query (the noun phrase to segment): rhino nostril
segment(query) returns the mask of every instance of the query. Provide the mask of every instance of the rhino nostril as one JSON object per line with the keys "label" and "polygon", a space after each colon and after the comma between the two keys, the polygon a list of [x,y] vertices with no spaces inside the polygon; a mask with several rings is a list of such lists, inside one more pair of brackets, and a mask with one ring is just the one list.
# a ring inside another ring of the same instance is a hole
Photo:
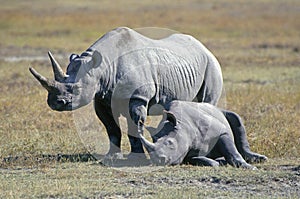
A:
{"label": "rhino nostril", "polygon": [[167,157],[165,156],[160,156],[159,158],[159,162],[161,165],[165,165],[167,160]]}

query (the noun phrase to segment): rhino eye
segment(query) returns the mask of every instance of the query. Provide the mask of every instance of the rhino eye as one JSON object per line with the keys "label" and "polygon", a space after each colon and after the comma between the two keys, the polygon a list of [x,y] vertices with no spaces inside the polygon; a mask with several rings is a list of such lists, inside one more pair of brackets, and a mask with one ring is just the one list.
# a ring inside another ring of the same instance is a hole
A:
{"label": "rhino eye", "polygon": [[165,145],[171,149],[174,149],[175,147],[174,140],[172,139],[167,139],[164,143]]}

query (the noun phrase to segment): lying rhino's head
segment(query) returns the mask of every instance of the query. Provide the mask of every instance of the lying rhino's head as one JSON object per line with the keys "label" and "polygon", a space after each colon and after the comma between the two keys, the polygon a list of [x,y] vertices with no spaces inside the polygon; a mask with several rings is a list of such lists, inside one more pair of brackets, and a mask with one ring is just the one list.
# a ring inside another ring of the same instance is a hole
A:
{"label": "lying rhino's head", "polygon": [[170,112],[166,112],[167,114],[167,119],[164,123],[164,125],[160,131],[156,135],[162,136],[154,143],[149,142],[144,136],[140,135],[141,140],[144,146],[148,152],[153,163],[159,165],[171,165],[180,164],[183,160],[187,153],[189,148],[189,142],[187,134],[185,129],[179,121],[178,123],[174,114]]}
{"label": "lying rhino's head", "polygon": [[50,52],[48,54],[51,61],[54,74],[54,80],[47,79],[38,73],[35,69],[31,68],[29,70],[33,75],[41,84],[48,92],[48,97],[47,101],[49,106],[54,110],[61,111],[68,111],[76,109],[89,103],[93,98],[95,94],[98,85],[95,78],[93,76],[93,69],[101,63],[101,55],[97,51],[89,52],[87,51],[80,56],[72,54],[70,57],[70,62],[67,68],[67,73],[65,74],[59,65]]}

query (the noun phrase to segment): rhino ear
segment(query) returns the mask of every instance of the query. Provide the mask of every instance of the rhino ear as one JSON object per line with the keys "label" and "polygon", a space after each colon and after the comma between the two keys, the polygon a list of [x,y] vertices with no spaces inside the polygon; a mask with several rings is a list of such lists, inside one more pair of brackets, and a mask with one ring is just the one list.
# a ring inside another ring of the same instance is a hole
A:
{"label": "rhino ear", "polygon": [[165,112],[167,116],[167,120],[173,124],[175,127],[177,124],[177,120],[175,115],[173,115],[175,114],[169,111],[163,111]]}
{"label": "rhino ear", "polygon": [[102,56],[99,52],[95,50],[93,53],[92,58],[93,63],[93,67],[95,67],[99,66],[102,61]]}
{"label": "rhino ear", "polygon": [[79,55],[78,54],[74,54],[74,53],[70,55],[69,60],[70,62],[79,57]]}

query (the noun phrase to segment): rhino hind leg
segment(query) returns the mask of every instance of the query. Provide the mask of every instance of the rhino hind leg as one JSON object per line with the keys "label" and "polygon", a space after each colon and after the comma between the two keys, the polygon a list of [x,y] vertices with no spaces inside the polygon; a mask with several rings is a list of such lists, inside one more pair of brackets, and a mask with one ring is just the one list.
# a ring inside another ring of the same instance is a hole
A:
{"label": "rhino hind leg", "polygon": [[222,155],[225,159],[227,163],[235,167],[242,168],[251,169],[253,170],[257,169],[256,167],[251,165],[246,162],[238,151],[232,138],[229,133],[225,133],[221,135],[218,141],[216,146],[218,150]]}
{"label": "rhino hind leg", "polygon": [[263,162],[267,160],[267,157],[263,155],[256,153],[255,153],[250,150],[250,146],[248,142],[245,128],[239,115],[233,112],[225,110],[223,110],[223,113],[229,123],[233,133],[236,147],[239,152],[248,163],[256,163]]}
{"label": "rhino hind leg", "polygon": [[204,77],[201,88],[193,101],[204,102],[209,103],[216,106],[222,94],[223,84],[223,79],[221,69],[219,64],[215,57],[209,57]]}
{"label": "rhino hind leg", "polygon": [[209,103],[213,105],[217,105],[217,103],[219,99],[220,96],[219,96],[218,92],[211,92],[211,91],[208,87],[206,82],[204,80],[202,84],[202,85],[196,96],[196,98],[192,101],[200,102],[204,102]]}
{"label": "rhino hind leg", "polygon": [[121,130],[117,120],[116,122],[115,120],[112,113],[111,108],[108,107],[102,104],[100,100],[95,99],[95,105],[94,103],[96,114],[105,127],[109,138],[110,144],[109,152],[106,154],[106,158],[111,159],[111,158],[115,159],[119,159],[122,158],[121,149],[120,150],[121,138]]}

